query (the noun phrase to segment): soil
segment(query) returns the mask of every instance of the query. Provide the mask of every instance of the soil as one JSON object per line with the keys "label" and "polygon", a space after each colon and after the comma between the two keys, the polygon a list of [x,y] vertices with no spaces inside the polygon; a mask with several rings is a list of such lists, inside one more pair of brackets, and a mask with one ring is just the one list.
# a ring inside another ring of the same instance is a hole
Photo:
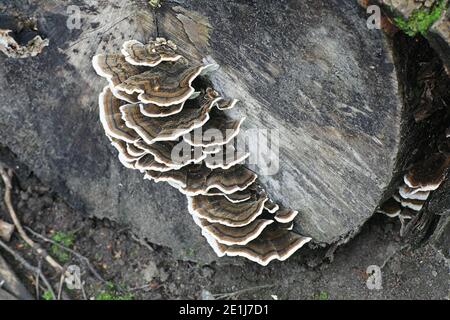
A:
{"label": "soil", "polygon": [[[63,288],[67,298],[74,299],[241,299],[449,299],[449,261],[440,248],[431,243],[426,244],[419,248],[411,248],[403,243],[399,236],[399,223],[379,215],[374,216],[351,242],[340,247],[333,253],[324,249],[318,249],[297,255],[284,262],[273,262],[267,267],[262,267],[250,262],[238,260],[238,264],[229,264],[229,260],[223,260],[207,265],[173,259],[168,248],[156,246],[134,236],[127,227],[106,219],[100,220],[88,217],[84,214],[71,208],[56,194],[44,185],[5,147],[0,147],[0,161],[15,170],[13,201],[23,225],[51,239],[56,233],[73,234],[74,240],[69,247],[87,258],[106,282],[98,280],[76,256],[68,256],[64,266],[75,265],[80,267],[84,290]],[[31,293],[35,294],[35,278],[9,255],[1,251],[4,257],[16,271]],[[38,265],[38,258],[15,234],[9,244],[34,265]],[[381,286],[372,286],[367,271],[371,272],[369,266],[379,267],[381,271]],[[60,277],[42,261],[43,271],[56,288]],[[10,222],[3,204],[0,208],[0,218]],[[53,255],[52,245],[33,237]],[[37,297],[42,300],[44,293],[43,288]],[[3,184],[0,184],[0,192],[3,193]]]}

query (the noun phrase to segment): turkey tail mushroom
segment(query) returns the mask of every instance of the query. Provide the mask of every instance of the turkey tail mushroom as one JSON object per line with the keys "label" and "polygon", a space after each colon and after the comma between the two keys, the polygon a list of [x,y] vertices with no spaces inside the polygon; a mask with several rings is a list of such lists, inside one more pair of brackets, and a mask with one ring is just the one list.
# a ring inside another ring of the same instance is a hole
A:
{"label": "turkey tail mushroom", "polygon": [[217,68],[214,64],[204,65],[197,65],[191,66],[178,60],[174,65],[158,65],[152,70],[147,71],[131,76],[115,87],[117,90],[126,92],[128,94],[138,93],[139,100],[144,103],[150,103],[162,106],[168,106],[181,103],[188,99],[196,91],[192,86],[193,80],[198,76],[208,73]]}
{"label": "turkey tail mushroom", "polygon": [[306,237],[282,227],[280,224],[273,223],[264,229],[258,237],[244,245],[226,245],[219,242],[204,230],[203,229],[203,234],[215,251],[220,256],[239,256],[244,257],[259,264],[264,266],[268,265],[271,261],[276,259],[281,261],[285,260],[311,240],[311,237]]}
{"label": "turkey tail mushroom", "polygon": [[167,41],[163,38],[156,38],[156,41],[149,41],[149,43],[145,45],[136,40],[126,41],[123,45],[121,51],[127,62],[133,65],[153,67],[164,61],[176,61],[183,57],[176,53],[177,46],[171,41]]}
{"label": "turkey tail mushroom", "polygon": [[103,89],[103,91],[99,97],[99,112],[100,120],[106,133],[110,136],[123,141],[131,143],[138,141],[140,139],[137,133],[131,128],[126,125],[124,120],[122,119],[122,115],[120,109],[124,102],[115,97],[108,86]]}
{"label": "turkey tail mushroom", "polygon": [[282,223],[289,223],[293,221],[298,214],[298,211],[293,210],[291,209],[283,208],[283,209],[276,211],[274,218],[277,222]]}
{"label": "turkey tail mushroom", "polygon": [[174,170],[163,173],[149,170],[146,173],[145,178],[156,182],[163,181],[169,181],[175,184],[183,194],[193,196],[207,193],[212,189],[217,189],[224,193],[229,194],[244,190],[256,180],[256,175],[251,171],[242,165],[238,165],[226,170],[220,169],[211,169],[202,164],[191,164],[178,170]]}
{"label": "turkey tail mushroom", "polygon": [[0,29],[0,52],[2,52],[8,57],[17,59],[21,59],[36,56],[41,53],[44,48],[49,45],[49,39],[42,39],[38,34],[32,39],[24,46],[21,45],[11,36],[12,30]]}
{"label": "turkey tail mushroom", "polygon": [[391,218],[396,217],[399,215],[402,209],[400,202],[398,202],[395,198],[391,197],[380,206],[377,210],[377,212],[382,213]]}
{"label": "turkey tail mushroom", "polygon": [[377,209],[377,212],[383,213],[390,217],[398,217],[401,223],[400,235],[403,236],[408,227],[405,221],[410,219],[421,211],[426,203],[431,193],[438,188],[445,179],[448,173],[450,166],[450,155],[447,151],[448,137],[439,146],[439,153],[434,153],[430,155],[424,160],[413,164],[409,170],[404,174],[403,179],[404,183],[399,186],[397,192],[395,193]]}
{"label": "turkey tail mushroom", "polygon": [[232,227],[228,226],[218,223],[212,223],[205,219],[198,218],[199,224],[203,231],[207,233],[217,241],[222,244],[229,245],[245,245],[251,241],[255,239],[263,232],[266,227],[274,222],[273,220],[265,219],[257,219],[250,223],[244,226],[238,227]]}
{"label": "turkey tail mushroom", "polygon": [[143,140],[148,144],[152,144],[157,141],[173,141],[187,132],[189,132],[198,127],[202,126],[205,122],[209,120],[209,105],[204,106],[201,108],[185,108],[180,112],[171,116],[163,118],[154,118],[146,116],[142,114],[139,106],[135,104],[127,104],[120,107],[123,120],[125,120],[126,126],[136,131]]}
{"label": "turkey tail mushroom", "polygon": [[125,41],[120,52],[95,55],[92,61],[95,71],[109,82],[99,95],[99,107],[100,121],[107,136],[119,154],[119,161],[127,168],[140,170],[145,173],[144,178],[156,182],[165,181],[188,197],[188,210],[209,244],[219,256],[241,256],[266,266],[273,259],[284,260],[312,239],[291,231],[297,211],[284,208],[269,199],[266,192],[257,179],[257,175],[243,164],[250,154],[240,149],[236,141],[243,119],[228,118],[227,111],[237,105],[237,99],[223,97],[212,88],[207,86],[210,82],[202,78],[219,68],[214,64],[203,64],[189,60],[177,53],[177,48],[174,43],[163,38],[157,38],[145,44],[135,40]]}
{"label": "turkey tail mushroom", "polygon": [[407,186],[414,189],[418,189],[418,191],[432,191],[437,189],[443,181],[447,175],[450,163],[450,156],[446,155],[442,153],[434,153],[425,160],[421,162],[415,164],[404,176],[404,181]]}
{"label": "turkey tail mushroom", "polygon": [[192,197],[188,197],[188,208],[190,213],[212,223],[218,223],[232,227],[240,227],[245,226],[254,221],[257,217],[261,215],[264,209],[264,204],[267,200],[267,196],[264,194],[253,195],[251,199],[237,203],[229,201],[226,197],[220,195],[216,196],[200,195]]}

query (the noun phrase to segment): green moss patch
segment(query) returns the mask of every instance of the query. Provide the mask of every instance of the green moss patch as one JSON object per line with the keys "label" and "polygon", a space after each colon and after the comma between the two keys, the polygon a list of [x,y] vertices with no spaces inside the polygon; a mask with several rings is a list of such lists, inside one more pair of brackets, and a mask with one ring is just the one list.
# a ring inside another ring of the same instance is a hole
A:
{"label": "green moss patch", "polygon": [[439,0],[435,5],[430,8],[423,7],[419,9],[414,10],[408,19],[406,20],[402,17],[398,17],[394,18],[394,21],[398,28],[399,28],[408,35],[412,37],[419,33],[425,36],[429,29],[434,22],[439,19],[446,6],[446,0]]}

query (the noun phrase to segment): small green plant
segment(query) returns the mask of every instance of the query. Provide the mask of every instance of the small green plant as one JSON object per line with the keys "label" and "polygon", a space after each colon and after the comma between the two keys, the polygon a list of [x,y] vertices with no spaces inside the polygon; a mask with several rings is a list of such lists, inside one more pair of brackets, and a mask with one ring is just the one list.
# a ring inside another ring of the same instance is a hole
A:
{"label": "small green plant", "polygon": [[314,299],[319,300],[328,300],[329,297],[328,292],[324,291],[320,291],[320,292],[314,294]]}
{"label": "small green plant", "polygon": [[51,291],[49,290],[45,291],[42,295],[42,299],[46,300],[48,301],[53,300],[53,295]]}
{"label": "small green plant", "polygon": [[121,293],[119,292],[114,284],[110,282],[109,282],[107,283],[106,284],[106,289],[102,290],[96,295],[95,300],[131,300],[135,297],[134,296],[133,294],[129,292],[125,292]]}
{"label": "small green plant", "polygon": [[395,24],[404,32],[408,35],[412,37],[419,33],[425,35],[433,23],[438,20],[442,13],[445,8],[445,0],[438,0],[431,8],[427,8],[423,7],[415,10],[411,13],[410,17],[406,20],[402,17],[398,17],[394,18]]}
{"label": "small green plant", "polygon": [[[53,234],[51,238],[54,241],[60,244],[65,247],[69,248],[73,245],[75,238],[74,233],[70,232],[67,233],[65,232],[58,231]],[[62,263],[69,261],[70,257],[70,256],[66,251],[55,244],[53,244],[50,249],[51,254],[54,256]]]}

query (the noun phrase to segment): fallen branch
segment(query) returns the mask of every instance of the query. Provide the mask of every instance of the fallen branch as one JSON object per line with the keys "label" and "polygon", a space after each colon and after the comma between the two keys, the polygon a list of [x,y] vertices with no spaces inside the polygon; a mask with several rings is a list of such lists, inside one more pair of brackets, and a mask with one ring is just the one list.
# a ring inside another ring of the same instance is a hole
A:
{"label": "fallen branch", "polygon": [[41,273],[42,261],[40,258],[38,262],[38,268],[39,272],[37,275],[36,273],[35,288],[36,299],[38,300],[40,296],[40,290],[39,292],[40,284],[40,279]]}
{"label": "fallen branch", "polygon": [[28,270],[36,275],[38,275],[45,285],[47,289],[52,295],[53,299],[57,299],[54,291],[50,283],[45,276],[41,271],[40,268],[33,266],[27,261],[18,253],[1,240],[0,241],[0,247],[10,254],[22,265]]}
{"label": "fallen branch", "polygon": [[41,246],[30,239],[24,230],[12,204],[12,199],[11,195],[12,191],[12,183],[11,181],[13,173],[12,169],[6,170],[1,163],[0,166],[0,174],[3,180],[5,187],[4,201],[8,212],[20,236],[37,254],[41,256],[59,273],[63,273],[64,270],[62,266],[44,250]]}
{"label": "fallen branch", "polygon": [[81,290],[83,297],[84,300],[88,300],[84,286],[84,282],[82,280],[81,282]]}
{"label": "fallen branch", "polygon": [[9,242],[14,231],[14,225],[11,224],[4,221],[0,219],[0,239],[1,237],[4,241]]}

